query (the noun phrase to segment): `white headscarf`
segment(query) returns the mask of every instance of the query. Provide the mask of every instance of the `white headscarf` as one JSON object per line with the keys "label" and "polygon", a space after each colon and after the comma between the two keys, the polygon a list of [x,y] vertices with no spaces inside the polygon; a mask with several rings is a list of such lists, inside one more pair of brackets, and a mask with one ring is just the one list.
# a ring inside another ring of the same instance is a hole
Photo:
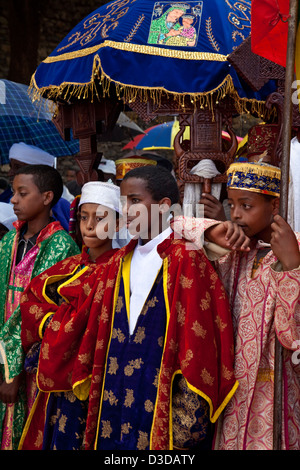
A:
{"label": "white headscarf", "polygon": [[14,229],[13,228],[13,222],[17,220],[17,218],[13,210],[13,206],[9,203],[0,202],[0,223],[2,224],[10,230]]}
{"label": "white headscarf", "polygon": [[106,182],[92,181],[85,184],[82,188],[79,206],[85,203],[95,203],[110,208],[115,211],[120,213],[120,188],[112,183]]}
{"label": "white headscarf", "polygon": [[13,159],[26,164],[42,164],[47,165],[53,167],[55,166],[55,157],[39,148],[35,146],[26,144],[22,142],[13,144],[9,151],[9,159]]}

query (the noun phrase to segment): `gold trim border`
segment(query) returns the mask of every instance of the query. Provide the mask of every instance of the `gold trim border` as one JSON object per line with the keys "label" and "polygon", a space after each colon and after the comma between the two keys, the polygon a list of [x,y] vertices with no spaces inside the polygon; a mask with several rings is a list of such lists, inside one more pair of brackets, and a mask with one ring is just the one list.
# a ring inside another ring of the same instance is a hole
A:
{"label": "gold trim border", "polygon": [[227,61],[227,55],[207,52],[202,52],[186,51],[174,49],[167,49],[151,46],[128,43],[122,43],[114,41],[105,40],[104,43],[91,47],[62,54],[55,56],[48,56],[43,62],[45,64],[85,57],[94,53],[103,48],[108,47],[118,50],[137,53],[183,60],[194,60],[192,61],[201,60],[223,62]]}

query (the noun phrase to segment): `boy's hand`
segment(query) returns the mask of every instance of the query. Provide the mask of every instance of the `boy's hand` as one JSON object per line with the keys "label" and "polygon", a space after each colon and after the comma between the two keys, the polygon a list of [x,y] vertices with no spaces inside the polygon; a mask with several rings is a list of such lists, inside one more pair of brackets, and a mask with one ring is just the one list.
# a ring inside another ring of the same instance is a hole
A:
{"label": "boy's hand", "polygon": [[14,378],[11,383],[8,383],[4,381],[0,384],[0,401],[7,404],[12,403],[16,403],[18,399],[18,395],[19,387],[20,387],[23,374],[21,372],[21,374],[15,377]]}
{"label": "boy's hand", "polygon": [[224,248],[240,251],[244,251],[248,252],[250,249],[250,239],[246,236],[241,227],[234,223],[230,221],[226,221],[219,224],[213,226],[209,228],[205,231],[205,238],[211,242],[215,243]]}
{"label": "boy's hand", "polygon": [[272,224],[271,223],[272,232],[270,244],[274,254],[281,263],[284,271],[294,270],[300,266],[300,257],[299,246],[295,235],[292,229],[288,223],[280,216],[276,215]]}
{"label": "boy's hand", "polygon": [[224,208],[221,202],[216,198],[210,194],[203,193],[199,202],[199,204],[203,204],[204,206],[204,217],[207,218],[223,221],[227,220],[226,219]]}

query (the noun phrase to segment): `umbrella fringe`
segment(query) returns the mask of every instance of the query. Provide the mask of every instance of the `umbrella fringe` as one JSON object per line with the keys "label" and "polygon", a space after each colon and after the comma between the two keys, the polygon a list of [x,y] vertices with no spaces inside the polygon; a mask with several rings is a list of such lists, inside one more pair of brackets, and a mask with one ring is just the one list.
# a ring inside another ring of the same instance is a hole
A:
{"label": "umbrella fringe", "polygon": [[266,108],[265,101],[260,101],[253,99],[241,98],[235,88],[231,76],[227,75],[221,83],[216,88],[206,92],[196,93],[181,93],[169,91],[164,88],[139,87],[118,82],[114,80],[106,74],[102,67],[99,55],[95,55],[94,60],[91,81],[87,83],[74,83],[64,82],[58,86],[52,85],[39,88],[36,83],[35,78],[35,74],[32,76],[29,88],[32,99],[37,100],[45,96],[49,99],[55,102],[68,101],[73,98],[80,100],[90,99],[92,103],[95,97],[99,100],[105,97],[109,97],[112,85],[118,98],[129,105],[137,101],[144,103],[151,101],[158,107],[162,104],[162,98],[173,100],[177,103],[182,112],[193,103],[195,110],[207,108],[212,112],[212,119],[214,119],[214,107],[223,99],[227,96],[231,96],[238,114],[248,114],[255,115],[264,120],[268,120],[276,112],[275,108]]}

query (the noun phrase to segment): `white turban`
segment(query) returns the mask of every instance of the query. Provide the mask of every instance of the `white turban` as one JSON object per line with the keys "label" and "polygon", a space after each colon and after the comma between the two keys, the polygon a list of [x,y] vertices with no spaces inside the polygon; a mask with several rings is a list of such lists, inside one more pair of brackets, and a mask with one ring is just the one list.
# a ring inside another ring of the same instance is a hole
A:
{"label": "white turban", "polygon": [[35,146],[26,144],[22,142],[13,144],[9,151],[9,159],[13,159],[26,164],[42,164],[54,167],[55,161],[55,157],[39,148]]}
{"label": "white turban", "polygon": [[92,181],[85,184],[82,188],[79,206],[85,203],[93,203],[105,206],[117,212],[120,212],[120,188],[112,183],[106,182]]}
{"label": "white turban", "polygon": [[17,218],[15,214],[13,209],[13,205],[9,203],[0,202],[0,223],[2,224],[10,230],[13,229],[13,222],[17,220]]}

